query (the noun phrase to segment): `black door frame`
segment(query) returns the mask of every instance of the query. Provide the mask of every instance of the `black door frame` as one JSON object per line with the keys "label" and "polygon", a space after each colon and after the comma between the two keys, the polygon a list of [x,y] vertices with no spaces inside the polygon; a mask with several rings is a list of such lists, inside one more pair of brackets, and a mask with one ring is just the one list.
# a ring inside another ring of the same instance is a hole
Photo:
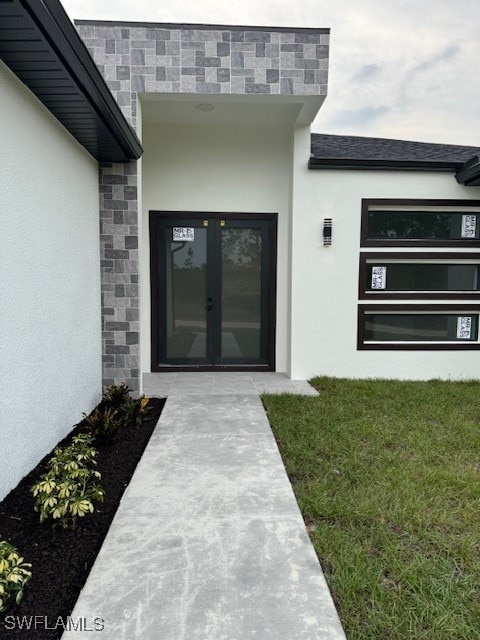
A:
{"label": "black door frame", "polygon": [[[203,212],[149,210],[150,249],[151,310],[151,372],[182,371],[275,371],[276,305],[277,240],[277,213]],[[159,266],[159,248],[157,240],[160,221],[180,218],[200,221],[205,219],[244,222],[259,220],[264,220],[268,222],[268,250],[267,299],[265,303],[265,311],[267,315],[267,329],[266,364],[165,364],[160,362],[160,331],[161,315],[160,308],[164,284],[161,280]]]}

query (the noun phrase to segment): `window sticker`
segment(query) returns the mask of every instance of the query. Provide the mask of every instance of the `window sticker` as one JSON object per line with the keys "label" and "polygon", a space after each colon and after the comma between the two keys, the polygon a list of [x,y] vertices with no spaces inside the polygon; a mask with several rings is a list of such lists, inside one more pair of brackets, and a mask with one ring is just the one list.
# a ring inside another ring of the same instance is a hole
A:
{"label": "window sticker", "polygon": [[461,238],[476,238],[476,215],[468,215],[462,215]]}
{"label": "window sticker", "polygon": [[387,267],[383,266],[373,266],[372,268],[371,289],[386,289],[386,277]]}
{"label": "window sticker", "polygon": [[457,318],[457,339],[467,339],[467,340],[471,339],[472,322],[472,318],[469,316],[463,317],[461,316]]}
{"label": "window sticker", "polygon": [[183,242],[188,241],[194,241],[194,228],[182,227],[173,227],[173,242],[179,241]]}

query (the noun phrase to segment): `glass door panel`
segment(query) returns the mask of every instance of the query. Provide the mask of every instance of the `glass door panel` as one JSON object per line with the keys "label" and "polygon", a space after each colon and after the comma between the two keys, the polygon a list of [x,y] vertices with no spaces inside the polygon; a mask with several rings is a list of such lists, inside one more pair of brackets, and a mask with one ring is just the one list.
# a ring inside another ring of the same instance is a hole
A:
{"label": "glass door panel", "polygon": [[182,221],[175,225],[166,225],[164,234],[165,282],[165,356],[167,361],[186,362],[201,361],[207,359],[207,311],[206,307],[207,289],[207,228],[192,226],[196,223]]}
{"label": "glass door panel", "polygon": [[221,228],[221,279],[222,283],[221,298],[221,359],[261,359],[262,293],[262,230],[257,228]]}
{"label": "glass door panel", "polygon": [[274,215],[262,214],[196,214],[151,212],[152,310],[152,370],[181,366],[209,369],[247,366],[271,367],[274,352],[273,333],[275,287],[274,258],[276,219]]}

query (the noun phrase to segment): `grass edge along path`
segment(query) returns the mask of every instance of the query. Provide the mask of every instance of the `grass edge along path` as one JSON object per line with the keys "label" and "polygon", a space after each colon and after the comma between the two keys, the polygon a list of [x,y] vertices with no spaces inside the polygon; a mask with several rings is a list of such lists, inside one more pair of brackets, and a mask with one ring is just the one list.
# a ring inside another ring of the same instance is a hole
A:
{"label": "grass edge along path", "polygon": [[349,640],[473,640],[480,637],[480,382],[364,380],[335,379],[322,377],[310,381],[320,394],[316,397],[264,394],[262,398],[298,502]]}

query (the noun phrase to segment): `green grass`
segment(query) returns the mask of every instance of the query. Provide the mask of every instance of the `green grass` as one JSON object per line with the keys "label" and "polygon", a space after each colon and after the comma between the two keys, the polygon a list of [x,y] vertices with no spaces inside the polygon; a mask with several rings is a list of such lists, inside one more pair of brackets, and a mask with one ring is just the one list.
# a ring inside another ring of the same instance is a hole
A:
{"label": "green grass", "polygon": [[320,393],[319,397],[263,395],[263,400],[299,504],[349,640],[469,640],[480,638],[480,384],[476,382],[416,382],[315,378],[312,383]]}

